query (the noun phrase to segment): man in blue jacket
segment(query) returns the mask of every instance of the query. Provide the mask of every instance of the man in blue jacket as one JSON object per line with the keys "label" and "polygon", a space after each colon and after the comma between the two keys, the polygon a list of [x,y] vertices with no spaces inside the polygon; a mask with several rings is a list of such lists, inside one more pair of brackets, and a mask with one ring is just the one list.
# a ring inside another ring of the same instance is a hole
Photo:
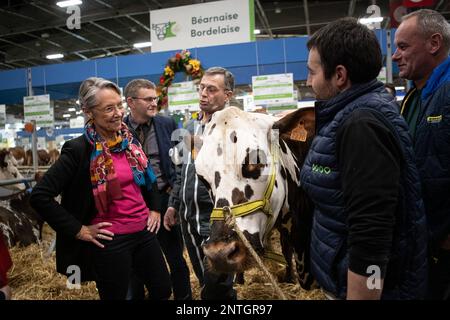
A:
{"label": "man in blue jacket", "polygon": [[400,77],[413,81],[413,87],[406,95],[401,107],[401,112],[407,121],[412,138],[422,185],[422,189],[426,212],[430,237],[430,298],[437,299],[450,299],[450,60],[449,56],[450,44],[450,25],[441,14],[432,10],[425,9],[416,11],[405,16],[395,35],[395,41],[397,48],[392,58],[398,64]]}
{"label": "man in blue jacket", "polygon": [[315,204],[311,237],[311,269],[320,286],[329,297],[340,299],[418,299],[424,297],[426,288],[426,224],[423,204],[420,194],[420,184],[407,125],[399,113],[394,99],[376,79],[382,66],[382,54],[375,34],[352,18],[344,18],[331,23],[316,32],[308,42],[308,83],[316,95],[316,133],[300,174],[302,186]]}
{"label": "man in blue jacket", "polygon": [[[162,249],[170,268],[173,291],[175,300],[184,300],[192,298],[189,274],[189,270],[183,255],[183,241],[180,226],[176,226],[169,231],[161,227],[163,218],[168,206],[169,197],[176,178],[175,169],[168,152],[172,148],[171,135],[177,128],[175,121],[171,118],[158,115],[157,105],[158,99],[155,84],[145,79],[134,79],[125,86],[124,94],[131,113],[124,120],[133,135],[138,137],[157,177],[157,181],[160,197],[162,218],[157,222],[157,235]],[[131,286],[128,297],[132,299],[142,298],[144,287],[138,280],[132,280]]]}

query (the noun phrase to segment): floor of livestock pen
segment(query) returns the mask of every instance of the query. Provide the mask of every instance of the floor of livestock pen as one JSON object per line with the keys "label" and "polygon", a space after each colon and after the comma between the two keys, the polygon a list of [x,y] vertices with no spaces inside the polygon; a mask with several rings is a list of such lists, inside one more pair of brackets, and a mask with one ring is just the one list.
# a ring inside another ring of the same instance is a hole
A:
{"label": "floor of livestock pen", "polygon": [[[13,291],[13,299],[18,300],[83,300],[98,299],[95,282],[88,282],[81,285],[81,289],[68,289],[66,285],[66,278],[55,271],[55,253],[47,254],[48,249],[54,236],[53,230],[47,226],[44,229],[43,240],[40,244],[36,244],[26,247],[15,247],[10,249],[11,254],[14,264],[9,273],[10,285]],[[269,300],[278,298],[271,284],[260,269],[253,268],[245,272],[245,285],[235,284],[239,300]],[[279,283],[280,288],[289,300],[315,300],[326,299],[320,290],[305,291],[297,284]],[[200,290],[198,282],[186,253],[185,254],[191,273],[191,283],[194,299],[198,300],[200,296]],[[284,273],[284,266],[268,261],[265,264],[276,278],[280,278]],[[272,237],[277,239],[277,234]],[[274,250],[278,245],[274,244]]]}

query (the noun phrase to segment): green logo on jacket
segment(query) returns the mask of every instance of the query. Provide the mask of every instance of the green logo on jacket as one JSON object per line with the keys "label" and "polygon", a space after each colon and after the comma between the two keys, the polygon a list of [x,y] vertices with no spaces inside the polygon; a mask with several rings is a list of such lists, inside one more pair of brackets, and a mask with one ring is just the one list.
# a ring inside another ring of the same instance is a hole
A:
{"label": "green logo on jacket", "polygon": [[318,173],[322,174],[326,174],[327,175],[331,173],[331,171],[330,167],[318,165],[319,164],[313,164],[312,167],[312,171]]}

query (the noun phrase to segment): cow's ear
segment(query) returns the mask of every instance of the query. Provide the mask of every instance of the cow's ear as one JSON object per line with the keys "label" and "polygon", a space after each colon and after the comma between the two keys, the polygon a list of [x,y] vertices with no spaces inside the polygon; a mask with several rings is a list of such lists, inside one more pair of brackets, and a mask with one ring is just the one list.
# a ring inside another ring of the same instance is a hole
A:
{"label": "cow's ear", "polygon": [[285,142],[298,158],[296,159],[303,159],[315,133],[315,117],[314,108],[302,108],[290,113],[274,123],[272,129],[279,129],[279,138]]}

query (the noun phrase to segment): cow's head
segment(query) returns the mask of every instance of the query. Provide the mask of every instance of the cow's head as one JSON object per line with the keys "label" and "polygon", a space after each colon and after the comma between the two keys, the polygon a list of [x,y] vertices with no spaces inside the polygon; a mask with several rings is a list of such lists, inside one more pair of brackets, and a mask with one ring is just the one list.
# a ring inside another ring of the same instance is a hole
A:
{"label": "cow's head", "polygon": [[210,187],[215,208],[211,216],[211,235],[203,247],[211,269],[221,272],[235,272],[244,270],[252,264],[248,251],[235,233],[225,221],[223,208],[229,208],[235,218],[237,227],[242,231],[258,254],[264,253],[265,242],[280,212],[289,210],[288,195],[289,179],[297,188],[299,184],[299,167],[297,159],[285,142],[279,139],[278,130],[271,130],[276,119],[268,115],[244,112],[234,106],[215,113],[205,128],[203,135],[203,145],[195,162],[198,175],[205,180]]}
{"label": "cow's head", "polygon": [[[5,180],[24,179],[23,175],[19,171],[17,167],[18,164],[12,153],[8,150],[4,149],[0,151],[0,180]],[[5,188],[15,190],[25,190],[24,184],[21,183],[17,184],[11,184],[2,187]]]}

